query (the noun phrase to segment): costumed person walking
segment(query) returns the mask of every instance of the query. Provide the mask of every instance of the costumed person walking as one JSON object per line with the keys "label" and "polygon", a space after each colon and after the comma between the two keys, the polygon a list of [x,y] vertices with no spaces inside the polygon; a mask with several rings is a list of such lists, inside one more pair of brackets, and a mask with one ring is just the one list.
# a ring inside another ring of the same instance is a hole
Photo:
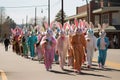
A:
{"label": "costumed person walking", "polygon": [[97,45],[99,52],[98,59],[98,63],[100,68],[104,68],[105,63],[107,55],[107,52],[109,44],[109,40],[106,36],[106,32],[103,30],[102,29],[99,33],[99,37],[100,36],[97,41]]}
{"label": "costumed person walking", "polygon": [[87,31],[85,38],[86,38],[86,56],[87,60],[86,58],[87,66],[87,68],[91,68],[92,64],[92,60],[94,51],[98,50],[97,49],[97,39],[94,35],[94,33],[92,29],[90,27]]}
{"label": "costumed person walking", "polygon": [[75,33],[75,35],[73,35],[70,41],[71,43],[73,54],[74,60],[73,67],[75,72],[80,73],[81,71],[81,67],[84,60],[85,50],[86,46],[86,42],[84,34],[83,34],[81,29],[80,28],[76,28]]}
{"label": "costumed person walking", "polygon": [[41,44],[42,48],[42,52],[44,56],[44,62],[46,70],[48,71],[52,68],[52,64],[54,57],[55,50],[56,44],[56,40],[53,36],[53,33],[51,29],[48,29],[45,36],[43,37],[40,44]]}
{"label": "costumed person walking", "polygon": [[61,29],[60,35],[57,40],[57,49],[56,47],[59,57],[60,61],[59,61],[61,69],[64,70],[64,67],[66,63],[65,60],[66,62],[67,53],[69,46],[68,36],[66,36],[65,32],[62,30]]}
{"label": "costumed person walking", "polygon": [[28,57],[28,49],[27,40],[25,36],[26,35],[23,35],[22,40],[23,52],[23,56]]}
{"label": "costumed person walking", "polygon": [[29,36],[28,40],[28,44],[30,51],[30,55],[31,59],[34,59],[35,55],[35,46],[37,41],[37,37],[34,35],[34,31],[33,33],[32,31],[31,36]]}
{"label": "costumed person walking", "polygon": [[[58,52],[55,52],[54,59],[56,64],[60,63],[59,62],[59,57]],[[56,34],[55,37],[57,39],[58,39],[60,30],[58,29]]]}
{"label": "costumed person walking", "polygon": [[41,61],[43,57],[42,48],[40,44],[40,43],[42,39],[42,35],[39,31],[38,33],[36,46],[36,51],[38,56],[38,60]]}
{"label": "costumed person walking", "polygon": [[68,66],[72,66],[73,68],[73,59],[74,61],[73,57],[74,59],[73,55],[72,48],[70,41],[72,37],[74,34],[74,33],[73,29],[70,29],[69,32],[69,45],[68,54],[67,58],[68,56]]}

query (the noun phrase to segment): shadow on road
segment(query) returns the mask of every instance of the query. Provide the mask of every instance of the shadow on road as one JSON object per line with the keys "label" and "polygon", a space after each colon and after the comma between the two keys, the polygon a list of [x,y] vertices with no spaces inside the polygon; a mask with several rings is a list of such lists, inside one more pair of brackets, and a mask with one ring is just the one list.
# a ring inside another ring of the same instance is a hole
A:
{"label": "shadow on road", "polygon": [[103,75],[90,73],[81,72],[80,75],[86,75],[95,76],[99,77],[110,78],[110,77]]}
{"label": "shadow on road", "polygon": [[51,72],[59,74],[63,74],[75,76],[74,74],[69,74],[74,71],[65,69],[63,71],[51,70],[49,71]]}

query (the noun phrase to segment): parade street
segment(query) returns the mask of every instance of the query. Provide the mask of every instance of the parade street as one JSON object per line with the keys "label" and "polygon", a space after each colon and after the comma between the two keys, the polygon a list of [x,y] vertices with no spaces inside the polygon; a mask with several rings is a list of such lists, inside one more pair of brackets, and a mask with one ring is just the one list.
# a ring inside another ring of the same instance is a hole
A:
{"label": "parade street", "polygon": [[97,59],[98,52],[97,50],[94,54],[93,64],[92,69],[88,70],[85,66],[84,64],[82,67],[82,73],[80,74],[74,73],[73,69],[70,67],[66,66],[64,71],[62,70],[58,64],[53,63],[52,68],[52,70],[48,71],[46,71],[45,67],[42,61],[40,63],[37,61],[33,61],[33,60],[22,57],[13,52],[12,53],[11,45],[7,52],[5,52],[3,44],[0,44],[0,76],[0,80],[120,80],[119,78],[120,74],[120,49],[109,49],[108,51],[106,64],[105,69],[100,69],[98,68]]}

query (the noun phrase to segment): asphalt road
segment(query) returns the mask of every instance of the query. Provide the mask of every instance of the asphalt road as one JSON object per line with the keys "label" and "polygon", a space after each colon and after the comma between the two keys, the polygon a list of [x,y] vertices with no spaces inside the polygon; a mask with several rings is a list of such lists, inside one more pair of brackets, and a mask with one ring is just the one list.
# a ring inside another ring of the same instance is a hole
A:
{"label": "asphalt road", "polygon": [[78,74],[74,73],[72,68],[67,66],[65,67],[65,71],[62,71],[59,65],[57,64],[53,64],[52,69],[51,71],[46,71],[45,67],[44,66],[43,62],[39,63],[38,61],[34,61],[30,59],[27,59],[16,54],[12,52],[11,48],[10,47],[8,52],[5,52],[4,47],[1,43],[0,45],[0,72],[1,72],[0,76],[0,80],[120,80],[119,78],[120,74],[120,49],[110,49],[109,48],[107,57],[106,68],[103,70],[98,68],[98,65],[96,61],[98,53],[98,50],[94,55],[94,59],[92,69],[88,70],[89,69],[85,68],[85,65],[83,65],[82,72],[82,74]]}

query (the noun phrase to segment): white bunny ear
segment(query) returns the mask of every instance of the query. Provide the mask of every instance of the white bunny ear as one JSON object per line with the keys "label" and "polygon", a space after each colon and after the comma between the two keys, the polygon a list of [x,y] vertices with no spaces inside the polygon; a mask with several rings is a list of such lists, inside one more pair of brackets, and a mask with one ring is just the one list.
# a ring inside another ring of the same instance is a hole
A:
{"label": "white bunny ear", "polygon": [[93,29],[94,27],[93,23],[91,22],[90,21],[90,26],[89,27]]}
{"label": "white bunny ear", "polygon": [[103,23],[102,26],[103,30],[104,29],[109,26],[107,23]]}
{"label": "white bunny ear", "polygon": [[48,23],[46,22],[44,22],[44,25],[47,30],[48,28]]}
{"label": "white bunny ear", "polygon": [[102,27],[99,23],[98,25],[98,28],[101,29],[102,29]]}
{"label": "white bunny ear", "polygon": [[98,30],[101,31],[102,29],[102,27],[99,23],[98,25]]}

